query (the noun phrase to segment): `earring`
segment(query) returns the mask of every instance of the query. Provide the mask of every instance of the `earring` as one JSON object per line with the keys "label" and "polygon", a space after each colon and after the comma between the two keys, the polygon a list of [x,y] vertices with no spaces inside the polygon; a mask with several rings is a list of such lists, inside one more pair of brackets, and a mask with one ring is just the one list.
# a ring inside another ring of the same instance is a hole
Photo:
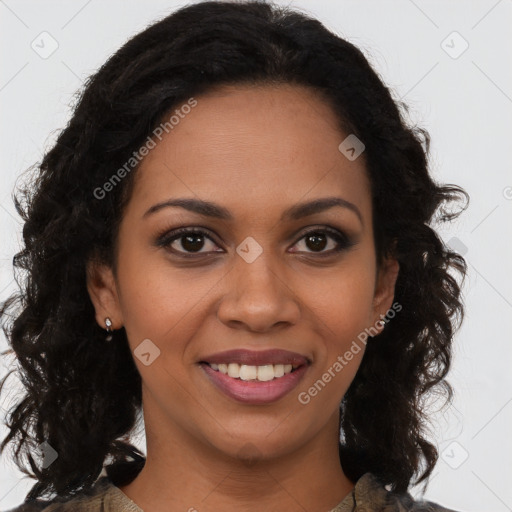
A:
{"label": "earring", "polygon": [[108,342],[112,340],[112,335],[111,333],[113,332],[112,327],[112,322],[110,318],[108,316],[106,319],[105,317],[105,322],[107,334],[107,336],[105,340]]}

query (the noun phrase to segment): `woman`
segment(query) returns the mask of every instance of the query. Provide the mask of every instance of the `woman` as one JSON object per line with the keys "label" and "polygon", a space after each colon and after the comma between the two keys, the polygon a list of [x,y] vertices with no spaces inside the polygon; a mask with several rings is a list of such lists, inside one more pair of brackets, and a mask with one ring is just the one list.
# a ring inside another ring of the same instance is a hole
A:
{"label": "woman", "polygon": [[[36,180],[16,205],[24,220],[24,249],[15,256],[15,266],[27,272],[19,293],[1,307],[5,333],[20,364],[26,395],[8,414],[9,432],[1,447],[16,441],[15,460],[38,481],[17,511],[177,510],[448,511],[437,504],[411,499],[410,484],[427,483],[439,454],[425,436],[424,400],[431,391],[452,393],[445,378],[450,366],[452,337],[463,316],[460,286],[452,274],[466,275],[465,259],[445,246],[430,222],[454,218],[443,206],[468,195],[457,186],[436,184],[428,173],[428,133],[408,126],[389,92],[359,50],[302,13],[260,2],[202,2],[182,8],[131,39],[90,78],[68,125],[39,166]],[[147,444],[146,457],[128,441],[142,411]]]}

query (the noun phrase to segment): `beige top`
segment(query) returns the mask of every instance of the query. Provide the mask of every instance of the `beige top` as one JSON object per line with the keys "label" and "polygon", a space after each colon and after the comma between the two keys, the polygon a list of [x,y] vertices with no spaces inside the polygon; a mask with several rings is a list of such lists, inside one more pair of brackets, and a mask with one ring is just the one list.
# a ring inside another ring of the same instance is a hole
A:
{"label": "beige top", "polygon": [[[385,489],[371,473],[365,473],[356,483],[354,488],[341,502],[328,512],[456,512],[431,502],[421,501],[414,501],[409,493],[401,494],[396,494]],[[67,501],[59,501],[55,500],[51,503],[40,501],[24,504],[8,512],[145,512],[105,476],[98,480],[89,493],[77,496]]]}

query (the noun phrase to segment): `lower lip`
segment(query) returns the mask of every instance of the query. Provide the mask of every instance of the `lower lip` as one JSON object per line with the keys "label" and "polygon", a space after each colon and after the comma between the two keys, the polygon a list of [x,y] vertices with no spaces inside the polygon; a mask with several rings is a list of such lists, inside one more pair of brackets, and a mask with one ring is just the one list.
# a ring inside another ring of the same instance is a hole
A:
{"label": "lower lip", "polygon": [[277,401],[295,388],[308,369],[308,365],[304,365],[281,377],[275,378],[271,381],[245,381],[233,378],[227,375],[212,369],[207,363],[200,363],[201,367],[217,388],[233,399],[248,404],[265,404]]}

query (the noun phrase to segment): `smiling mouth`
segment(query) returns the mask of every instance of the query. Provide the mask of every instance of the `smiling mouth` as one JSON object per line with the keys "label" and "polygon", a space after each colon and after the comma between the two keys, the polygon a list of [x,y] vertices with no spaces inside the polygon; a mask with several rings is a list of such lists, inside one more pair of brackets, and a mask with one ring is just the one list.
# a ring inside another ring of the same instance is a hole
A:
{"label": "smiling mouth", "polygon": [[281,378],[286,375],[293,372],[303,365],[293,364],[272,364],[257,366],[234,363],[223,363],[219,364],[203,362],[203,364],[209,365],[213,370],[221,373],[235,379],[246,381],[255,381],[266,382]]}

